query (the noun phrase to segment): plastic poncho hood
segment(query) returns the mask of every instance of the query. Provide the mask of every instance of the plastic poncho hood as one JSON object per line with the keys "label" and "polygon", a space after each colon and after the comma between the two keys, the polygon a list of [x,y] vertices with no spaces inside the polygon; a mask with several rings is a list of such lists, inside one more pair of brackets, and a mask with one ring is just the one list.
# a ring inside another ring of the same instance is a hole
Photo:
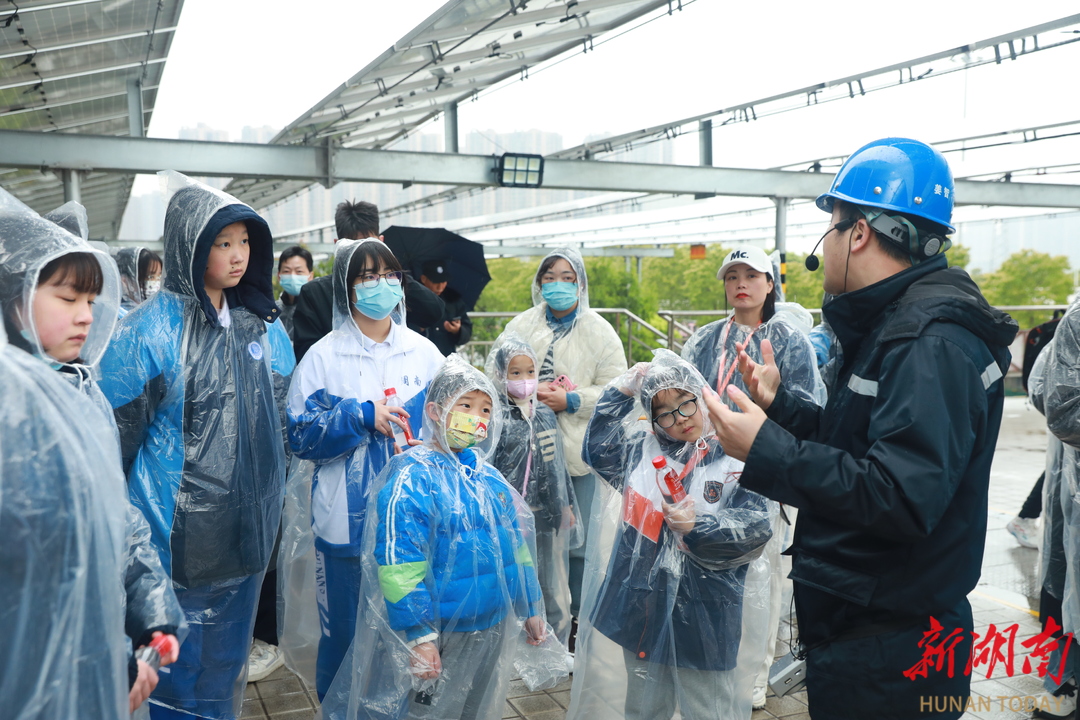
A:
{"label": "plastic poncho hood", "polygon": [[[446,429],[449,425],[452,412],[462,396],[474,391],[480,391],[491,399],[491,414],[486,419],[486,437],[471,448],[478,458],[478,462],[489,460],[499,443],[502,393],[497,391],[491,381],[482,373],[473,367],[461,356],[455,353],[448,357],[440,370],[432,380],[427,392],[427,400],[423,420],[423,434],[425,445],[444,453],[454,454],[448,443]],[[432,417],[434,413],[438,419]]]}
{"label": "plastic poncho hood", "polygon": [[69,201],[44,215],[44,218],[53,222],[77,237],[88,241],[89,235],[88,215],[85,207],[75,201]]}
{"label": "plastic poncho hood", "polygon": [[136,307],[147,299],[143,286],[139,283],[139,265],[142,254],[150,251],[143,247],[121,248],[114,256],[120,274],[123,296],[122,301],[127,310]]}
{"label": "plastic poncho hood", "polygon": [[229,224],[244,222],[249,234],[250,255],[246,272],[237,285],[223,292],[230,307],[245,306],[264,321],[272,323],[279,313],[273,294],[272,279],[274,264],[272,238],[267,222],[251,208],[227,193],[197,182],[173,171],[163,171],[160,175],[166,185],[166,195],[170,196],[164,230],[163,289],[197,299],[208,322],[215,326],[219,325],[218,314],[204,288],[203,278],[211,248],[218,234]]}
{"label": "plastic poncho hood", "polygon": [[[336,246],[333,267],[333,329],[356,328],[352,315],[353,304],[351,298],[351,289],[348,282],[348,269],[356,252],[363,252],[366,246],[375,243],[382,245],[382,241],[372,238],[358,240],[349,240],[339,241]],[[401,327],[406,327],[405,301],[404,296],[390,315],[391,321]],[[383,278],[379,282],[386,282]]]}
{"label": "plastic poncho hood", "polygon": [[87,365],[95,365],[104,353],[115,325],[120,297],[119,280],[115,266],[108,255],[92,247],[83,239],[72,234],[53,222],[39,216],[9,193],[0,188],[0,303],[9,335],[9,342],[42,358],[46,355],[41,343],[32,309],[41,271],[47,264],[66,254],[81,253],[91,254],[100,266],[103,279],[102,289],[93,304],[93,319],[80,355],[80,360]]}
{"label": "plastic poncho hood", "polygon": [[537,274],[532,285],[532,298],[534,306],[546,305],[542,292],[542,285],[539,270],[549,258],[556,257],[565,259],[572,267],[577,277],[578,295],[577,312],[589,309],[588,280],[585,265],[581,255],[578,251],[570,248],[560,248],[552,251],[546,255],[539,265]]}

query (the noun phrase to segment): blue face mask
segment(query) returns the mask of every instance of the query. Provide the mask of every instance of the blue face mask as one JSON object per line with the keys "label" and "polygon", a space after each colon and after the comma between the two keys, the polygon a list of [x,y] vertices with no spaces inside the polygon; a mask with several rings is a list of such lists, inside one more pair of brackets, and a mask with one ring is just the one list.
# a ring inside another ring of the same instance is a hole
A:
{"label": "blue face mask", "polygon": [[354,286],[357,298],[355,305],[356,309],[365,316],[374,320],[381,320],[386,318],[403,299],[403,290],[401,285],[390,285],[385,278],[380,278],[375,288],[367,288],[359,284]]}
{"label": "blue face mask", "polygon": [[541,289],[542,295],[545,301],[552,310],[561,311],[569,310],[578,300],[578,287],[577,283],[564,282],[551,282],[542,285]]}
{"label": "blue face mask", "polygon": [[283,275],[278,278],[284,292],[294,297],[299,296],[301,289],[308,281],[307,275]]}

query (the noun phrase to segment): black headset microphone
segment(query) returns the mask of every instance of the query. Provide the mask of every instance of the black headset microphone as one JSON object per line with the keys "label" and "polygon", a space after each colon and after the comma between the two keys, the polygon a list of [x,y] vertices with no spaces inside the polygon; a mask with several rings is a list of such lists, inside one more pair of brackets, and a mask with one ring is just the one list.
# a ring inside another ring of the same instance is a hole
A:
{"label": "black headset microphone", "polygon": [[819,268],[820,262],[815,254],[818,248],[821,244],[824,238],[824,235],[815,245],[811,253],[805,258],[804,265],[808,271],[813,272]]}
{"label": "black headset microphone", "polygon": [[805,259],[804,264],[808,271],[813,272],[817,270],[820,266],[820,262],[815,253],[827,235],[834,230],[842,232],[857,223],[855,219],[848,218],[829,228],[821,237],[814,247],[812,251]]}

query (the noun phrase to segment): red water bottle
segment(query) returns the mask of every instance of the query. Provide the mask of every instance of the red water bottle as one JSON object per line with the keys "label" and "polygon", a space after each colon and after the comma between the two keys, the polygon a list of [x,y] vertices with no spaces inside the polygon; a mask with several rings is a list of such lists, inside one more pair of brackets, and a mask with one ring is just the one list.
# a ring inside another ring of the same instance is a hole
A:
{"label": "red water bottle", "polygon": [[[397,415],[405,424],[404,430],[396,423],[391,422],[390,424],[393,431],[394,440],[401,449],[405,450],[409,448],[408,440],[414,439],[407,419]],[[389,388],[384,391],[387,406],[404,407],[397,395],[395,388]]]}
{"label": "red water bottle", "polygon": [[175,636],[162,634],[153,639],[149,645],[143,647],[136,651],[136,659],[144,662],[151,666],[155,671],[159,669],[162,657],[169,654],[177,648]]}
{"label": "red water bottle", "polygon": [[681,482],[673,468],[667,467],[667,462],[665,456],[657,456],[652,461],[653,466],[657,471],[657,483],[660,488],[666,502],[672,504],[680,502],[687,497],[687,495]]}

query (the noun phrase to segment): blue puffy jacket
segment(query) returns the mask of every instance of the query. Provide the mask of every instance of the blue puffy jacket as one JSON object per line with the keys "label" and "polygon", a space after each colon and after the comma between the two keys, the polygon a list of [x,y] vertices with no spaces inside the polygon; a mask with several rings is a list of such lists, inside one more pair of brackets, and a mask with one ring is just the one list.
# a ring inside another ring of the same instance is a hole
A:
{"label": "blue puffy jacket", "polygon": [[522,617],[539,614],[541,596],[533,561],[519,524],[515,492],[497,470],[483,463],[475,471],[476,457],[470,449],[454,456],[425,445],[393,458],[387,468],[388,478],[378,495],[379,522],[375,543],[375,554],[391,627],[413,640],[437,631],[466,632],[490,628],[503,620],[510,606]]}

